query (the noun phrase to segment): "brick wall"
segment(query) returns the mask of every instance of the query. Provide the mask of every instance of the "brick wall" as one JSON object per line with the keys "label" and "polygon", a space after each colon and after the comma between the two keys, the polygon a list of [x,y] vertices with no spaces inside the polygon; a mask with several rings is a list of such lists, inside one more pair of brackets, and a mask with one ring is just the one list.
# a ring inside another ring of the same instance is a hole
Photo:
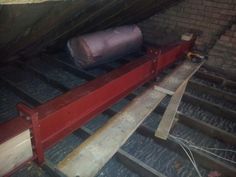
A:
{"label": "brick wall", "polygon": [[217,41],[213,47],[209,52],[209,59],[206,64],[208,65],[206,66],[215,66],[213,67],[222,71],[235,79],[236,75],[236,23],[232,25],[232,27],[227,30],[226,31],[224,34],[222,34],[218,41]]}
{"label": "brick wall", "polygon": [[198,34],[199,36],[196,42],[196,49],[209,53],[209,60],[206,65],[215,68],[220,69],[231,75],[236,75],[235,69],[236,67],[236,35],[235,28],[236,28],[234,24],[236,20],[236,0],[182,0],[181,2],[174,6],[162,12],[155,15],[139,24],[143,32],[145,41],[151,43],[155,44],[160,45],[174,41],[180,38],[181,34],[188,32],[193,32]]}
{"label": "brick wall", "polygon": [[147,20],[144,21],[139,24],[143,31],[145,40],[152,43],[160,44],[174,40],[181,34],[184,32],[195,32],[201,34],[197,41],[196,40],[196,45],[199,50],[208,50],[214,45],[216,41],[223,32],[229,27],[231,22],[235,19],[236,13],[236,0],[184,0],[177,5],[170,8],[163,12],[153,16]]}

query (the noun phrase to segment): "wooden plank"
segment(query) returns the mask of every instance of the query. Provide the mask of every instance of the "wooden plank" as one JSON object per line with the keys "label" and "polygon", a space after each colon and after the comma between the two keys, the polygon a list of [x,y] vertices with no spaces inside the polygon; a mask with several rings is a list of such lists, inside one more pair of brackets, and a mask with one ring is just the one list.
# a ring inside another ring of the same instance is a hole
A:
{"label": "wooden plank", "polygon": [[216,138],[220,140],[229,144],[236,145],[236,136],[233,134],[227,132],[221,129],[204,122],[199,120],[196,118],[192,118],[183,114],[179,112],[178,113],[178,120],[179,122],[184,124],[190,127],[198,130],[207,135],[211,137]]}
{"label": "wooden plank", "polygon": [[[169,104],[168,105],[160,123],[155,133],[155,136],[166,140],[167,139],[173,123],[175,118],[176,113],[180,103],[183,95],[185,91],[187,84],[189,80],[197,71],[204,63],[204,62],[199,63],[201,64],[195,65],[191,65],[193,64],[188,62],[182,69],[181,72],[183,74],[179,82],[181,82],[181,85],[179,86],[174,94],[171,99]],[[170,79],[175,80],[178,75],[173,75],[173,78]],[[184,62],[183,66],[185,64]],[[188,75],[185,74],[187,73]]]}
{"label": "wooden plank", "polygon": [[190,76],[196,72],[195,69],[197,70],[198,69],[202,66],[203,62],[199,64],[200,63],[194,63],[190,61],[185,61],[182,65],[178,66],[173,72],[162,80],[158,86],[159,86],[163,88],[169,90],[173,92],[175,92],[180,85]]}
{"label": "wooden plank", "polygon": [[0,176],[2,176],[7,173],[11,171],[15,167],[23,163],[32,158],[33,155],[31,141],[30,132],[28,129],[20,134],[1,144],[0,147]]}
{"label": "wooden plank", "polygon": [[154,86],[156,87],[154,88],[160,92],[164,93],[168,95],[172,95],[171,96],[175,93],[174,92],[158,86]]}
{"label": "wooden plank", "polygon": [[185,91],[186,85],[187,87],[187,83],[185,80],[184,83],[180,86],[172,97],[169,104],[168,105],[160,123],[155,133],[155,136],[162,139],[166,140],[168,137],[170,131],[172,127],[178,107],[181,101],[181,99]]}
{"label": "wooden plank", "polygon": [[[129,154],[123,150],[121,149],[119,149],[115,156],[118,160],[130,170],[133,171],[139,175],[143,177],[166,177],[166,176],[149,166],[140,160]],[[93,132],[87,128],[86,127],[82,127],[82,128],[75,132],[75,134],[81,137],[81,135],[85,138],[87,138],[93,134]]]}
{"label": "wooden plank", "polygon": [[112,118],[100,129],[93,135],[88,138],[83,144],[75,149],[62,161],[58,165],[58,169],[64,173],[69,176],[73,176],[88,177],[95,176],[97,173],[106,163],[118,150],[132,134],[144,120],[155,108],[161,101],[166,95],[155,90],[153,86],[147,90],[143,94],[136,98],[125,107],[122,111],[117,114]]}

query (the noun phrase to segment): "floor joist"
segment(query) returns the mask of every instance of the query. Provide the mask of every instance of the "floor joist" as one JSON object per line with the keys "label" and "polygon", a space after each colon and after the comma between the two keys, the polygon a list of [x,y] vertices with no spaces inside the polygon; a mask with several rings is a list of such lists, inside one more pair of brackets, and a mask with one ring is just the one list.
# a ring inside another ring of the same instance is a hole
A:
{"label": "floor joist", "polygon": [[236,116],[236,112],[227,108],[220,106],[216,104],[203,99],[192,95],[188,93],[185,93],[183,99],[185,101],[191,102],[191,104],[193,104],[197,106],[200,105],[204,107],[204,109],[206,109],[225,118],[230,120],[235,121]]}
{"label": "floor joist", "polygon": [[233,134],[227,132],[221,129],[211,125],[202,121],[197,119],[198,118],[192,118],[181,113],[178,113],[177,117],[179,122],[184,124],[192,128],[196,129],[209,136],[213,138],[219,139],[220,140],[229,144],[236,145],[236,136]]}
{"label": "floor joist", "polygon": [[191,80],[190,79],[188,86],[188,87],[193,88],[196,90],[198,90],[204,93],[206,93],[220,99],[224,99],[234,104],[236,103],[236,95],[229,92],[224,91],[213,87],[208,86],[198,82]]}

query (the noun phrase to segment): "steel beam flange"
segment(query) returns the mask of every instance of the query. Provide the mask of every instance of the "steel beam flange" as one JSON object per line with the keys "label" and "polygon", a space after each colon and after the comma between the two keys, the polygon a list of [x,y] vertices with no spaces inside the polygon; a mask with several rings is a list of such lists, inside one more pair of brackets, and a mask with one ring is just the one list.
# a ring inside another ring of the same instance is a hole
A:
{"label": "steel beam flange", "polygon": [[22,103],[21,103],[17,105],[17,109],[21,117],[26,119],[26,120],[31,122],[31,126],[30,128],[32,136],[32,144],[34,155],[34,159],[35,159],[37,163],[41,165],[44,161],[44,154],[41,137],[40,130],[40,125],[38,119],[38,112],[35,111],[24,104]]}

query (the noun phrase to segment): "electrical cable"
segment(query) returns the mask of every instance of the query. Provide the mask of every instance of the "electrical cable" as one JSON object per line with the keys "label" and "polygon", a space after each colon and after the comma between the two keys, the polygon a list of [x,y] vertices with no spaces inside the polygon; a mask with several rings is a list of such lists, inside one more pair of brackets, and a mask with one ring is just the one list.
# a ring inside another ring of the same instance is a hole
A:
{"label": "electrical cable", "polygon": [[196,149],[204,152],[208,154],[212,155],[216,157],[224,160],[231,163],[236,164],[236,162],[232,160],[222,157],[213,152],[209,151],[211,150],[228,152],[235,153],[236,153],[236,151],[231,149],[218,148],[210,147],[205,147],[201,146],[201,147],[195,145],[191,142],[184,139],[180,137],[177,137],[173,135],[169,135],[176,143],[180,145],[180,146],[184,151],[188,157],[195,169],[199,176],[200,177],[202,177],[194,158],[193,154],[191,150],[191,148],[194,149]]}
{"label": "electrical cable", "polygon": [[194,167],[199,176],[199,177],[203,177],[202,176],[195,161],[195,160],[190,148],[183,143],[179,140],[178,139],[177,137],[170,135],[177,143],[178,144],[179,144],[182,149],[183,149],[190,161]]}

